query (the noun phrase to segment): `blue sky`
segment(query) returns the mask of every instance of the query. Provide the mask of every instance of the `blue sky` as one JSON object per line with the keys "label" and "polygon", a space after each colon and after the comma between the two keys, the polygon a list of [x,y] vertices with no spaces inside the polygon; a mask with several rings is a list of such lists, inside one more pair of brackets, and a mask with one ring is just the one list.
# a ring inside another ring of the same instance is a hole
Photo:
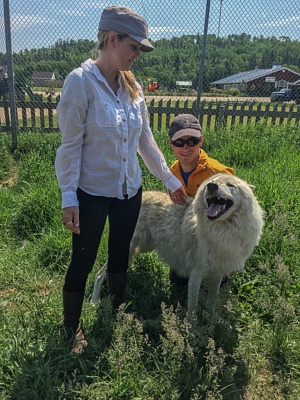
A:
{"label": "blue sky", "polygon": [[[75,1],[67,0],[34,0],[28,1],[10,0],[11,30],[13,51],[51,46],[59,39],[85,39],[96,40],[98,24],[102,9],[114,3],[108,2],[79,0]],[[248,0],[210,0],[210,11],[208,33],[224,36],[231,34],[239,34],[244,32],[252,36],[274,36],[278,37],[287,36],[294,40],[300,40],[300,0]],[[147,19],[150,38],[156,40],[163,37],[168,38],[185,34],[202,34],[204,25],[207,0],[164,0],[133,0],[117,4],[119,4],[133,8]],[[4,36],[3,3],[0,7],[0,52],[6,52]]]}

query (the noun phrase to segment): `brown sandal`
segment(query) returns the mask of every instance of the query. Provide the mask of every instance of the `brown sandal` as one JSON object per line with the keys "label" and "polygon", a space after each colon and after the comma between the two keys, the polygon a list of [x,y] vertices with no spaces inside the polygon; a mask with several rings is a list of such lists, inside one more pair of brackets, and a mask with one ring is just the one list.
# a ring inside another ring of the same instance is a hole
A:
{"label": "brown sandal", "polygon": [[72,352],[77,355],[79,355],[83,353],[85,349],[85,348],[88,344],[88,343],[84,336],[83,331],[79,326],[75,334],[73,343],[72,348]]}

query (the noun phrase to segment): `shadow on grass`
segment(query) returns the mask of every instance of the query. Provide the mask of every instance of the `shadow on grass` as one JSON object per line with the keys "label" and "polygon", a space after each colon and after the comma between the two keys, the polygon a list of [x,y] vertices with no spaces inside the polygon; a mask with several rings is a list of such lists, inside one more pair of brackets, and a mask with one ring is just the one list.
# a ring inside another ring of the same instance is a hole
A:
{"label": "shadow on grass", "polygon": [[[186,371],[182,371],[181,377],[177,382],[181,395],[180,400],[190,399],[192,395],[197,390],[202,397],[212,390],[209,386],[215,386],[224,399],[233,400],[241,398],[243,391],[247,384],[248,376],[247,368],[243,361],[236,352],[238,344],[238,333],[235,327],[235,317],[230,309],[226,306],[230,299],[230,282],[229,280],[220,287],[220,300],[218,304],[218,310],[215,316],[198,315],[198,320],[190,328],[190,333],[177,332],[179,341],[186,334],[185,340],[190,343],[195,354],[194,362]],[[180,324],[184,325],[186,320],[187,292],[187,286],[179,286],[175,284],[170,284],[168,267],[158,259],[155,253],[140,255],[135,259],[134,264],[129,271],[126,293],[126,304],[124,311],[140,322],[143,329],[143,335],[147,336],[154,352],[161,348],[161,343],[163,339],[169,340],[171,330],[180,331]],[[93,334],[101,335],[101,324],[95,323],[93,330]],[[177,326],[172,326],[171,319],[175,316]],[[104,284],[104,294],[107,289]],[[100,318],[102,312],[100,307]],[[166,318],[171,320],[166,322]]]}
{"label": "shadow on grass", "polygon": [[[10,398],[19,399],[44,399],[75,398],[90,399],[102,393],[104,399],[121,398],[131,398],[134,389],[135,397],[147,398],[152,390],[162,390],[166,393],[163,399],[167,399],[168,392],[176,391],[178,400],[188,400],[192,398],[222,398],[228,400],[240,399],[247,382],[247,367],[237,355],[238,336],[231,311],[223,307],[228,300],[230,283],[221,288],[220,305],[220,312],[216,318],[199,317],[198,322],[191,325],[186,320],[186,303],[187,287],[179,288],[170,284],[168,268],[157,260],[153,255],[138,258],[129,272],[126,293],[127,304],[115,313],[105,293],[108,287],[103,286],[103,300],[97,309],[85,307],[86,316],[86,338],[89,344],[82,357],[73,355],[63,339],[61,327],[47,321],[39,333],[32,331],[27,339],[27,349],[16,354],[18,370],[14,378],[14,386]],[[116,394],[117,386],[125,392],[123,397]],[[148,392],[141,386],[150,381]],[[159,398],[157,394],[153,398]]]}

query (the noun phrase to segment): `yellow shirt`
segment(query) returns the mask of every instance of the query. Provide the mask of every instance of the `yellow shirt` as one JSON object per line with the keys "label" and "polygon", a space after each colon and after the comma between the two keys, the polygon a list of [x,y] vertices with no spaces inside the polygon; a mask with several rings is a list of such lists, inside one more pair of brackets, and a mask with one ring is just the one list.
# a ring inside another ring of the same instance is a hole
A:
{"label": "yellow shirt", "polygon": [[233,169],[222,164],[216,160],[212,158],[208,157],[207,153],[201,148],[198,164],[194,171],[190,175],[188,179],[188,185],[186,186],[181,173],[180,164],[178,160],[175,161],[170,168],[174,176],[178,178],[181,182],[186,191],[187,195],[191,197],[195,197],[198,187],[208,178],[218,173],[225,173],[234,175],[234,171]]}

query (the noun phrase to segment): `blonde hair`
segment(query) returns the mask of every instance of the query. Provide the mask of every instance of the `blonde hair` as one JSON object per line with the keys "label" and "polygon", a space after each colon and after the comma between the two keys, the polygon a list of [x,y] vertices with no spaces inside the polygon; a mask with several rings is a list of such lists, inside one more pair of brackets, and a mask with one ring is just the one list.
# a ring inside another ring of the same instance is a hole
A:
{"label": "blonde hair", "polygon": [[[132,101],[139,96],[139,91],[134,74],[130,71],[120,71],[122,82],[123,83],[125,88],[129,93]],[[104,47],[108,39],[108,38],[110,31],[99,31],[98,34],[98,50],[101,51]],[[126,34],[118,33],[118,36],[119,40],[121,40],[128,36]]]}

